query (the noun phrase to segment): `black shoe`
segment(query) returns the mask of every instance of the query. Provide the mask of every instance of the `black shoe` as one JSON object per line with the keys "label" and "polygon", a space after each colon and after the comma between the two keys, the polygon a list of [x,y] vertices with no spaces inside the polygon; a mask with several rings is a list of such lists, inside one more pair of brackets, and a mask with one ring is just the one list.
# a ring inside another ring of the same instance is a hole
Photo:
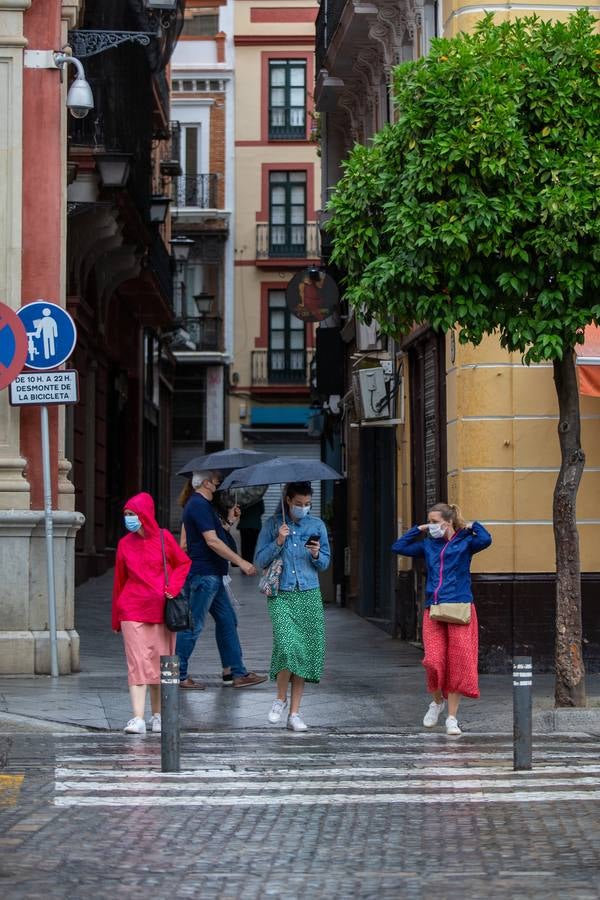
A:
{"label": "black shoe", "polygon": [[227,674],[223,674],[222,679],[223,685],[226,686],[233,686],[233,675],[234,674],[231,673]]}

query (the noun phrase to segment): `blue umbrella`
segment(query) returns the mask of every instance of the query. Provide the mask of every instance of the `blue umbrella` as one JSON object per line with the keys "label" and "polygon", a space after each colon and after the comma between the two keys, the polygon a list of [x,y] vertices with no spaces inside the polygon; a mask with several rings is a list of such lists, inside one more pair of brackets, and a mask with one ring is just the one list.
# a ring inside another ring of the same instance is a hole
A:
{"label": "blue umbrella", "polygon": [[251,450],[231,448],[228,449],[193,458],[181,469],[176,474],[180,476],[191,477],[194,471],[224,471],[231,472],[246,466],[275,459],[273,455]]}
{"label": "blue umbrella", "polygon": [[[225,478],[221,485],[221,489],[233,489],[248,486],[257,485],[282,484],[292,482],[332,480],[338,480],[344,477],[328,465],[318,460],[290,457],[279,457],[263,462],[238,469]],[[284,511],[282,497],[282,513]]]}

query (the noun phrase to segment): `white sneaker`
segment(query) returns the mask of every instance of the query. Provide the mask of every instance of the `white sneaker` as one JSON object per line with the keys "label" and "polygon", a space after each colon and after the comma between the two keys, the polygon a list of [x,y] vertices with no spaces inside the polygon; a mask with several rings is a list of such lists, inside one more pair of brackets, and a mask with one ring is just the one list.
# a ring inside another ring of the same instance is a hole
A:
{"label": "white sneaker", "polygon": [[462,734],[461,728],[459,726],[456,717],[452,716],[448,716],[446,719],[446,733],[449,735],[457,736]]}
{"label": "white sneaker", "polygon": [[297,732],[303,732],[308,730],[308,726],[304,722],[298,714],[292,714],[288,716],[287,723],[287,729]]}
{"label": "white sneaker", "polygon": [[138,734],[146,734],[146,724],[143,718],[135,717],[130,719],[124,729],[125,733]]}
{"label": "white sneaker", "polygon": [[437,724],[440,715],[444,709],[445,705],[445,701],[443,699],[440,704],[435,701],[431,702],[425,715],[423,721],[423,725],[428,728],[433,727]]}
{"label": "white sneaker", "polygon": [[149,724],[152,732],[157,733],[161,733],[161,714],[153,714]]}
{"label": "white sneaker", "polygon": [[268,721],[273,724],[278,723],[281,719],[284,710],[287,705],[287,700],[284,701],[277,698],[273,703],[271,709],[268,714]]}

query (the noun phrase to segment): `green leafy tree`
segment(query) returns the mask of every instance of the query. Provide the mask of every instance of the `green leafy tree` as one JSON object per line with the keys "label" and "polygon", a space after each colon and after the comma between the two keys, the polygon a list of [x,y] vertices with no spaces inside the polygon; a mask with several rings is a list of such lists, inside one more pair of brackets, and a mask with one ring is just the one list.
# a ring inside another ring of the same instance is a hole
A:
{"label": "green leafy tree", "polygon": [[437,331],[460,327],[459,341],[477,345],[486,334],[496,334],[505,349],[520,352],[525,364],[551,360],[558,399],[561,466],[554,493],[553,514],[557,572],[556,605],[556,705],[585,705],[585,686],[581,644],[581,588],[576,498],[585,460],[580,443],[579,401],[573,347],[582,342],[584,325],[600,322],[600,40],[593,17],[581,10],[564,23],[549,23],[534,17],[495,25],[490,15],[482,20],[473,34],[434,41],[429,56],[398,67],[393,75],[398,120],[382,129],[368,146],[354,146],[330,204],[333,259],[347,274],[347,297],[360,313],[374,316],[388,334],[407,333],[415,323],[428,323]]}

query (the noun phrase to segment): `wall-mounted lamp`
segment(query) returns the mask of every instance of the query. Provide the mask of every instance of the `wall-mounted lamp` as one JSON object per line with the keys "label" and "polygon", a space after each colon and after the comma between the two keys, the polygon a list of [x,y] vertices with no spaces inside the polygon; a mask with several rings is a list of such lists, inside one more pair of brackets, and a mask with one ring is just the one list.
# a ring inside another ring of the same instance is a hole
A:
{"label": "wall-mounted lamp", "polygon": [[158,224],[164,224],[171,200],[170,197],[163,195],[152,195],[150,206],[150,222]]}
{"label": "wall-mounted lamp", "polygon": [[178,11],[178,0],[145,0],[145,7],[147,11],[149,20],[152,22],[156,21],[159,26],[164,29],[169,29]]}
{"label": "wall-mounted lamp", "polygon": [[58,69],[62,71],[65,64],[73,64],[76,68],[78,74],[68,90],[66,105],[72,115],[76,118],[84,118],[95,105],[91,88],[85,77],[83,65],[78,58],[63,52],[42,50],[24,50],[24,67],[30,69]]}
{"label": "wall-mounted lamp", "polygon": [[184,237],[177,237],[170,240],[170,243],[173,257],[176,263],[185,263],[189,258],[190,252],[194,242],[192,239]]}
{"label": "wall-mounted lamp", "polygon": [[167,160],[161,160],[159,166],[161,175],[167,177],[177,177],[183,175],[183,170],[180,161],[172,158]]}
{"label": "wall-mounted lamp", "polygon": [[211,312],[214,298],[213,295],[206,293],[200,293],[193,296],[194,301],[199,315],[201,317]]}
{"label": "wall-mounted lamp", "polygon": [[94,157],[102,183],[104,187],[113,187],[117,188],[125,186],[129,178],[132,153],[110,152],[95,152]]}

